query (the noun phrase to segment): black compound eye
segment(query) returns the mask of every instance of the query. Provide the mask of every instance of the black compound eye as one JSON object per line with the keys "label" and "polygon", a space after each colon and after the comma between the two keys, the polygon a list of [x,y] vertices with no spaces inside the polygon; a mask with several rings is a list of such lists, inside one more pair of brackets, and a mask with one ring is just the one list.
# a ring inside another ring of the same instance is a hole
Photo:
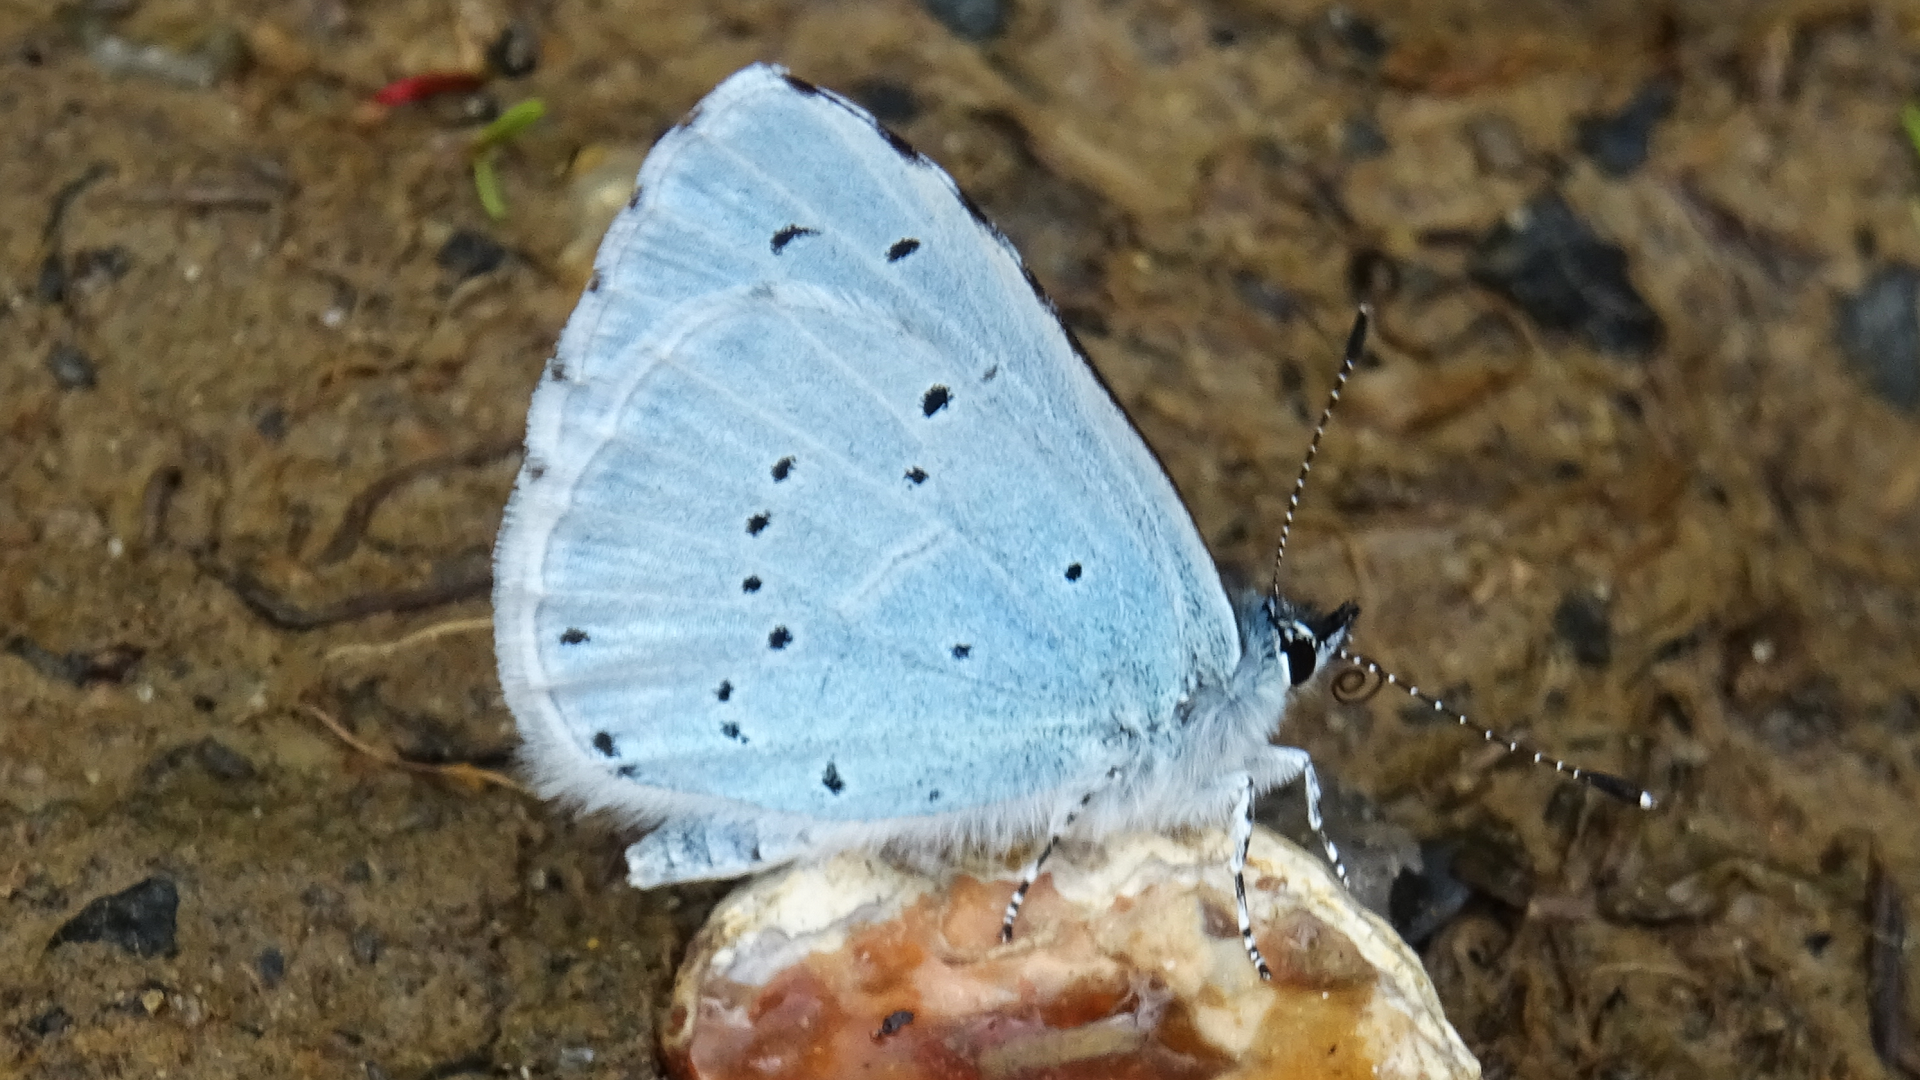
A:
{"label": "black compound eye", "polygon": [[1313,676],[1318,661],[1316,643],[1310,638],[1295,636],[1287,636],[1282,646],[1288,660],[1290,681],[1293,686],[1300,686]]}

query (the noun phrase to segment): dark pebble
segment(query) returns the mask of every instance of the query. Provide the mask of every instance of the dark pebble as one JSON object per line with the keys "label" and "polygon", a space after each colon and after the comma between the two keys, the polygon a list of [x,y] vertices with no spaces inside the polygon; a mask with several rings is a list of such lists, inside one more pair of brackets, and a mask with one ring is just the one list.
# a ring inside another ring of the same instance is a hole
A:
{"label": "dark pebble", "polygon": [[1335,40],[1360,60],[1370,63],[1377,63],[1387,55],[1390,45],[1377,24],[1342,7],[1335,7],[1329,11],[1327,18]]}
{"label": "dark pebble", "polygon": [[1556,634],[1570,646],[1574,658],[1583,665],[1597,668],[1609,665],[1611,658],[1611,636],[1610,615],[1603,601],[1587,593],[1573,592],[1562,598],[1553,615],[1553,627]]}
{"label": "dark pebble", "polygon": [[921,0],[923,8],[956,35],[969,41],[983,41],[996,36],[1005,28],[1006,8],[999,0]]}
{"label": "dark pebble", "polygon": [[257,777],[257,770],[248,758],[211,737],[200,741],[195,747],[195,757],[211,776],[227,781],[243,781]]}
{"label": "dark pebble", "polygon": [[1839,299],[1836,336],[1843,352],[1874,392],[1892,405],[1910,412],[1920,411],[1920,269],[1904,264],[1891,264],[1875,272],[1858,293]]}
{"label": "dark pebble", "polygon": [[454,273],[457,278],[464,280],[492,272],[504,262],[507,252],[505,247],[483,233],[474,230],[462,229],[457,231],[443,244],[436,257],[437,265]]}
{"label": "dark pebble", "polygon": [[1375,122],[1370,118],[1360,115],[1352,115],[1345,120],[1342,127],[1342,153],[1350,160],[1366,160],[1384,156],[1390,149],[1390,144]]}
{"label": "dark pebble", "polygon": [[1470,274],[1478,281],[1510,298],[1546,329],[1577,334],[1597,348],[1611,354],[1642,359],[1659,346],[1665,334],[1661,320],[1638,293],[1628,273],[1626,252],[1596,235],[1556,193],[1547,193],[1532,200],[1515,221],[1502,222],[1478,243],[1470,264]]}
{"label": "dark pebble", "polygon": [[1472,889],[1453,874],[1453,845],[1437,842],[1425,842],[1420,845],[1421,865],[1419,869],[1407,868],[1394,878],[1389,891],[1387,914],[1394,927],[1405,941],[1417,948],[1454,917],[1472,896]]}
{"label": "dark pebble", "polygon": [[288,419],[286,411],[280,405],[269,405],[260,411],[253,422],[256,430],[263,438],[278,444],[285,436],[288,429]]}
{"label": "dark pebble", "polygon": [[48,944],[49,949],[70,943],[103,942],[114,945],[137,957],[170,956],[176,952],[175,940],[178,894],[174,881],[163,877],[152,877],[118,893],[95,899],[55,932]]}
{"label": "dark pebble", "polygon": [[363,964],[371,965],[377,961],[383,949],[383,942],[377,931],[367,925],[354,930],[350,940],[350,948],[356,959]]}
{"label": "dark pebble", "polygon": [[72,1016],[61,1006],[55,1005],[27,1021],[26,1028],[29,1033],[43,1039],[59,1035],[72,1026]]}
{"label": "dark pebble", "polygon": [[266,989],[272,989],[278,986],[285,976],[286,968],[286,960],[284,954],[276,947],[271,946],[262,950],[255,959],[254,966],[261,983]]}
{"label": "dark pebble", "polygon": [[917,118],[921,110],[920,104],[910,88],[898,83],[882,79],[870,79],[854,84],[850,95],[877,119],[888,125],[903,125]]}
{"label": "dark pebble", "polygon": [[538,35],[528,23],[515,19],[508,24],[487,50],[486,58],[491,69],[500,75],[510,78],[522,77],[534,71],[538,64],[539,44]]}
{"label": "dark pebble", "polygon": [[1641,87],[1618,113],[1608,116],[1583,117],[1576,125],[1576,141],[1581,151],[1609,176],[1623,177],[1637,170],[1647,159],[1654,129],[1673,112],[1678,88],[1669,76],[1656,76]]}
{"label": "dark pebble", "polygon": [[62,342],[54,345],[47,357],[46,365],[59,388],[66,391],[94,389],[98,380],[96,365],[88,355],[69,343]]}

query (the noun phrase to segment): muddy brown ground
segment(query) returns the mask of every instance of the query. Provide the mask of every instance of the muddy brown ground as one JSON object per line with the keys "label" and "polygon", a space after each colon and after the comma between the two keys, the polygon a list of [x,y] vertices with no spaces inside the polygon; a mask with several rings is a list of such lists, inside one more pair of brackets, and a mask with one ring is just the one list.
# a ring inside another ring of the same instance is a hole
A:
{"label": "muddy brown ground", "polygon": [[[1382,1],[1358,4],[1378,43],[1311,3],[1028,2],[994,41],[963,41],[908,2],[260,3],[148,1],[119,23],[17,2],[0,10],[0,712],[0,1073],[32,1077],[654,1075],[651,1031],[676,952],[713,889],[638,894],[620,881],[619,837],[504,788],[390,767],[348,748],[307,707],[409,760],[503,765],[514,741],[493,673],[482,581],[530,390],[583,280],[575,177],[645,146],[725,73],[762,58],[890,107],[897,130],[952,171],[1021,247],[1180,488],[1223,565],[1261,572],[1357,291],[1379,303],[1381,334],[1322,453],[1289,563],[1295,593],[1362,603],[1359,645],[1409,675],[1573,758],[1647,781],[1665,803],[1646,815],[1495,759],[1451,729],[1408,724],[1389,695],[1298,720],[1289,733],[1342,789],[1415,837],[1458,840],[1484,864],[1475,899],[1423,949],[1451,1016],[1493,1077],[1876,1077],[1874,1002],[1885,1044],[1903,1042],[1913,1014],[1868,986],[1874,865],[1883,902],[1920,890],[1920,422],[1869,391],[1834,344],[1835,302],[1889,262],[1920,260],[1920,168],[1895,119],[1920,77],[1920,16],[1895,2],[1589,4]],[[1618,247],[1665,335],[1646,356],[1608,355],[1468,279],[1471,242],[1547,189]],[[366,100],[396,76],[476,67],[513,17],[538,31],[538,69],[487,89],[500,104],[540,95],[549,115],[498,159],[510,217],[490,222],[467,173],[472,129],[449,101],[373,115]],[[254,61],[207,89],[105,70],[73,27],[184,51],[217,30],[249,43]],[[158,955],[50,939],[92,901],[154,878],[174,885],[176,939]],[[1578,119],[1612,111],[1662,73],[1678,91],[1640,169],[1609,177],[1577,150]],[[499,265],[467,278],[438,259],[463,229],[503,246]],[[1605,660],[1554,614],[1569,599],[1604,614]],[[341,618],[306,630],[262,617],[273,600]],[[1883,973],[1915,967],[1883,934]]]}

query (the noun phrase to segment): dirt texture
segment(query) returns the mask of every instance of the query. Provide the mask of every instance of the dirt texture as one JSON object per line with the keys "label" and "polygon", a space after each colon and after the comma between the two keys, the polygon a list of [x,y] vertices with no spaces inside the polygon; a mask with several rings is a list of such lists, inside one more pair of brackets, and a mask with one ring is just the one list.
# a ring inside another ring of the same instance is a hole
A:
{"label": "dirt texture", "polygon": [[[907,0],[91,2],[0,5],[0,1049],[0,1074],[33,1077],[655,1076],[653,1035],[675,959],[716,888],[635,892],[623,884],[619,836],[489,780],[516,742],[495,681],[486,598],[489,549],[512,478],[528,395],[586,276],[609,183],[620,196],[641,151],[726,73],[763,58],[853,95],[954,174],[1018,245],[1175,481],[1222,565],[1260,580],[1356,300],[1377,305],[1379,333],[1320,454],[1287,562],[1286,588],[1320,602],[1359,601],[1358,647],[1481,719],[1655,790],[1656,811],[1620,805],[1422,717],[1392,690],[1288,720],[1335,788],[1336,831],[1391,830],[1449,854],[1463,893],[1420,946],[1451,1016],[1492,1077],[1882,1077],[1915,1071],[1902,911],[1920,885],[1920,454],[1919,385],[1920,162],[1898,119],[1920,82],[1920,8],[1844,0],[1614,2],[1113,0],[938,5],[965,36]],[[490,219],[472,180],[477,117],[537,96],[547,115],[492,155],[508,216]],[[374,96],[406,75],[490,71],[482,87],[386,108]]]}

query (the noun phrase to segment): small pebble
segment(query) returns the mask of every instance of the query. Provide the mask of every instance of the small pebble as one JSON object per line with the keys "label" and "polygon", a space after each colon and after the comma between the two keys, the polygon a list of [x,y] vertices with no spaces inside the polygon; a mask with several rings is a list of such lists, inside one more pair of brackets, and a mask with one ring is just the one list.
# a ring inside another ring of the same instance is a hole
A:
{"label": "small pebble", "polygon": [[1509,297],[1545,329],[1575,333],[1603,352],[1630,358],[1646,358],[1664,340],[1664,324],[1635,288],[1629,273],[1627,255],[1621,248],[1599,237],[1556,192],[1540,196],[1491,230],[1474,251],[1468,270],[1477,281]]}
{"label": "small pebble", "polygon": [[1889,403],[1908,412],[1920,411],[1920,268],[1897,263],[1878,269],[1856,294],[1839,299],[1836,334],[1843,353],[1872,390]]}
{"label": "small pebble", "polygon": [[50,949],[66,944],[102,942],[114,945],[136,957],[171,956],[176,952],[175,932],[179,898],[176,884],[168,878],[155,876],[136,884],[121,892],[95,899],[58,929],[47,944]]}
{"label": "small pebble", "polygon": [[367,925],[354,930],[350,940],[350,948],[356,959],[363,964],[372,965],[377,961],[383,949],[383,942],[377,931]]}
{"label": "small pebble", "polygon": [[1557,635],[1569,645],[1576,660],[1586,666],[1600,668],[1607,666],[1611,660],[1611,632],[1610,617],[1606,604],[1598,598],[1584,592],[1572,592],[1563,597],[1553,614],[1553,626]]}
{"label": "small pebble", "polygon": [[1005,28],[1006,8],[999,0],[921,0],[924,9],[956,35],[969,41],[985,41],[998,35]]}
{"label": "small pebble", "polygon": [[1576,124],[1576,141],[1582,152],[1609,176],[1623,177],[1638,169],[1647,159],[1654,130],[1674,110],[1678,89],[1670,77],[1658,76],[1646,82],[1616,114],[1583,118]]}
{"label": "small pebble", "polygon": [[61,342],[55,344],[46,359],[46,366],[60,389],[68,391],[93,389],[97,386],[98,378],[96,365],[88,355],[69,343]]}
{"label": "small pebble", "polygon": [[510,21],[486,51],[486,57],[489,67],[498,74],[508,78],[520,78],[533,72],[538,65],[539,39],[533,28],[523,20]]}
{"label": "small pebble", "polygon": [[263,987],[267,989],[275,989],[284,978],[286,970],[286,959],[281,950],[276,947],[269,946],[261,951],[255,959],[254,967]]}
{"label": "small pebble", "polygon": [[437,265],[451,272],[462,281],[492,272],[504,262],[507,252],[505,247],[485,234],[471,229],[459,229],[443,244],[436,256]]}

